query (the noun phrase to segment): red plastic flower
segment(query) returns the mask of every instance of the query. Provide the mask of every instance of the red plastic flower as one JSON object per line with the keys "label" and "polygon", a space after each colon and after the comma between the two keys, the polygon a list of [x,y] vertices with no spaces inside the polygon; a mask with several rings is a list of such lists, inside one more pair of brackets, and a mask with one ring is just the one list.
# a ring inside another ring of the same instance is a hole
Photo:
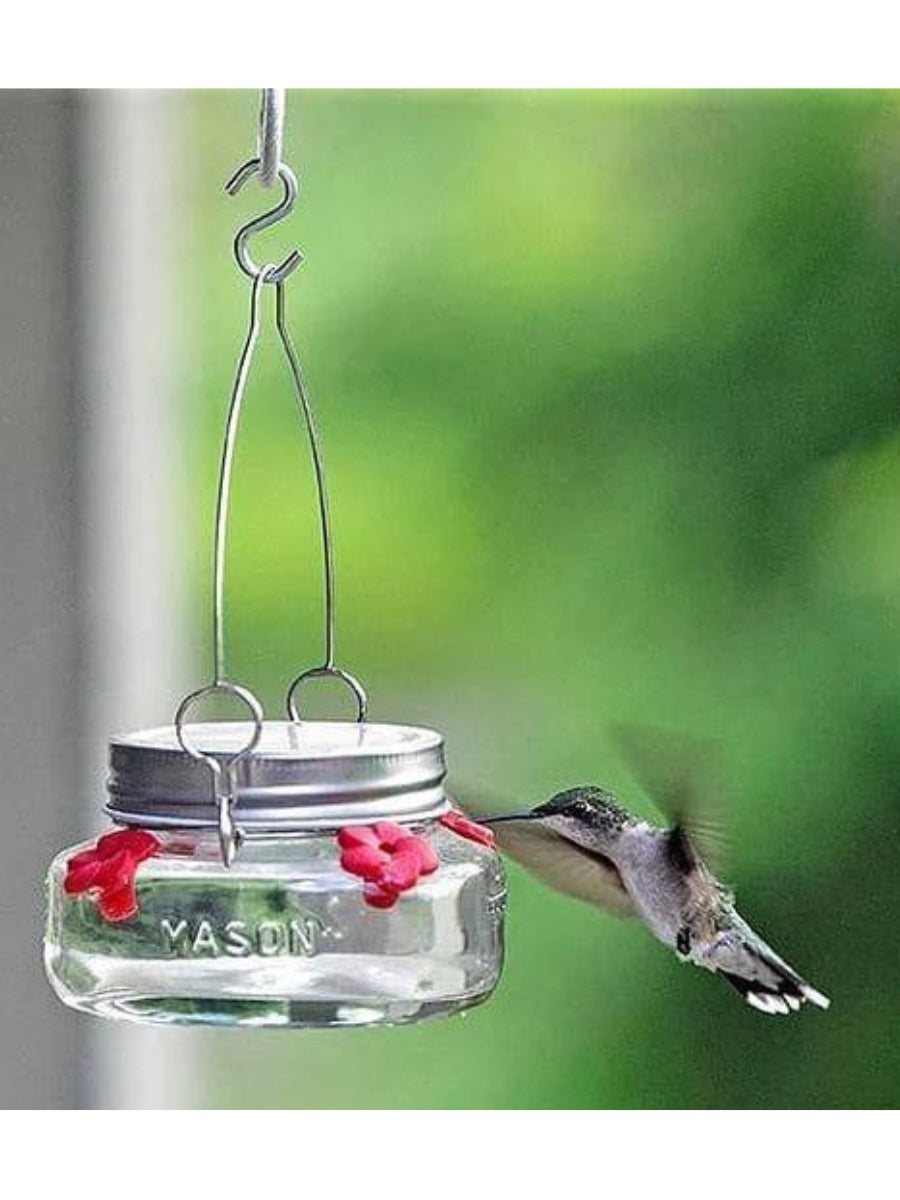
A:
{"label": "red plastic flower", "polygon": [[439,860],[433,848],[426,839],[390,822],[380,822],[370,826],[349,826],[338,831],[337,840],[342,852],[340,861],[343,869],[364,881],[363,893],[365,902],[372,907],[386,909],[393,906],[401,893],[414,887],[420,876],[434,872],[439,865]]}
{"label": "red plastic flower", "polygon": [[138,912],[135,877],[138,864],[158,852],[161,846],[160,840],[149,832],[136,829],[124,829],[101,836],[93,848],[75,854],[68,860],[63,889],[67,895],[77,895],[89,892],[96,893],[99,911],[105,919],[112,922],[125,921]]}
{"label": "red plastic flower", "polygon": [[438,818],[440,823],[460,836],[490,848],[494,848],[496,844],[496,839],[492,830],[486,826],[476,823],[456,809],[452,809]]}

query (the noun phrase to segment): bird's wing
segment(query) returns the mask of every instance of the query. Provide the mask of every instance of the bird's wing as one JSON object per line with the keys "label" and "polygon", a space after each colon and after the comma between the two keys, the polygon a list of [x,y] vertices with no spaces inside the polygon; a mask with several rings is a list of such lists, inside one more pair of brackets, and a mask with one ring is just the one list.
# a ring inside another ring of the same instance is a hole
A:
{"label": "bird's wing", "polygon": [[558,891],[601,907],[616,915],[632,915],[635,910],[617,869],[609,859],[583,848],[547,828],[538,820],[526,818],[519,820],[501,820],[491,824],[501,848],[543,882]]}
{"label": "bird's wing", "polygon": [[645,793],[674,822],[673,849],[690,859],[694,850],[716,870],[720,869],[727,853],[721,815],[723,788],[715,743],[680,733],[633,725],[617,724],[610,731],[627,766]]}

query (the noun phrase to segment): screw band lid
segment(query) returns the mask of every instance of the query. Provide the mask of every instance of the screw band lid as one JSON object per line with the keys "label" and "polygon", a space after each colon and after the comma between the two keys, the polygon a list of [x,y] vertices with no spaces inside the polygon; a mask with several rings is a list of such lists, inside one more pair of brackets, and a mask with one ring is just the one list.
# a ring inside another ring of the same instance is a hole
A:
{"label": "screw band lid", "polygon": [[[446,771],[443,737],[434,730],[406,725],[305,721],[264,721],[254,751],[230,767],[234,784],[233,820],[247,836],[333,829],[344,825],[382,820],[421,822],[435,819],[450,807],[442,786]],[[207,764],[183,749],[173,725],[116,736],[109,743],[108,814],[115,822],[150,828],[215,828],[219,819]],[[226,764],[254,730],[250,722],[187,723],[183,729],[192,746]]]}

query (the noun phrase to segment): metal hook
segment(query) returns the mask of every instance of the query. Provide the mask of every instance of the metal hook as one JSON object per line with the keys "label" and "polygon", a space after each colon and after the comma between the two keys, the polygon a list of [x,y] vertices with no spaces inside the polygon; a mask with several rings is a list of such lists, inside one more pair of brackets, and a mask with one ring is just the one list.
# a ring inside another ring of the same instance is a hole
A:
{"label": "metal hook", "polygon": [[[264,715],[261,703],[249,689],[229,681],[218,679],[214,682],[187,695],[179,705],[175,718],[175,731],[181,747],[195,760],[205,763],[211,771],[213,797],[217,810],[217,824],[221,854],[225,867],[231,867],[243,836],[234,821],[233,811],[236,790],[234,772],[235,766],[253,752],[263,732]],[[231,695],[243,702],[249,709],[253,724],[252,732],[244,745],[221,761],[193,744],[189,739],[185,721],[189,709],[200,700],[215,694]]]}
{"label": "metal hook", "polygon": [[[298,196],[298,182],[293,172],[286,164],[280,163],[277,174],[284,186],[284,194],[281,202],[275,207],[248,222],[240,228],[235,236],[233,247],[239,266],[252,279],[258,278],[264,271],[257,267],[248,253],[247,243],[250,236],[274,225],[290,214],[294,207]],[[250,178],[260,173],[262,163],[258,157],[244,163],[227,182],[226,189],[229,195],[235,196]],[[265,270],[265,282],[270,283],[281,283],[303,260],[300,252],[294,249],[279,265]]]}

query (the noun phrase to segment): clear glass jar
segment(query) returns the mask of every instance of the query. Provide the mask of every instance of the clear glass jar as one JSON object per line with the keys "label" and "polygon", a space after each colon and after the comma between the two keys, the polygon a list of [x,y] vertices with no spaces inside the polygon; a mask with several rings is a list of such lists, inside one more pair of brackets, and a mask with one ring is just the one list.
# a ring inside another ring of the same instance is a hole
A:
{"label": "clear glass jar", "polygon": [[[49,978],[63,1002],[101,1015],[149,1021],[227,1025],[307,1027],[409,1022],[459,1011],[489,998],[502,971],[505,876],[494,848],[442,824],[450,805],[443,792],[443,748],[438,734],[401,726],[265,722],[259,747],[237,772],[233,814],[240,834],[238,854],[225,866],[210,809],[210,774],[177,746],[171,728],[118,739],[111,747],[110,813],[122,824],[154,832],[158,848],[137,866],[134,880],[137,911],[126,919],[104,917],[95,889],[67,895],[66,878],[73,855],[91,856],[91,842],[60,853],[50,868],[45,962]],[[344,868],[336,831],[386,829],[385,824],[426,841],[437,856],[437,864],[378,908],[366,901],[366,881]],[[194,736],[220,756],[243,735],[238,725],[194,726]]]}

